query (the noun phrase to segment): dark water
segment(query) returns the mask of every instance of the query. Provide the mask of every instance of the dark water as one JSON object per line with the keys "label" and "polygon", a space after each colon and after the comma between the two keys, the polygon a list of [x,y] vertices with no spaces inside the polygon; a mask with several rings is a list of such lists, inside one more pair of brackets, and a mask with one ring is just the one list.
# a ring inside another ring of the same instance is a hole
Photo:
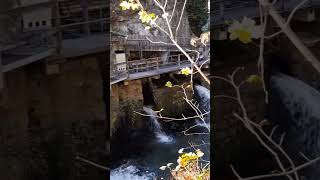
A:
{"label": "dark water", "polygon": [[[179,156],[178,149],[185,148],[184,152],[190,152],[195,150],[190,147],[190,143],[201,145],[195,149],[201,149],[205,154],[202,159],[210,161],[210,134],[190,135],[185,135],[181,132],[170,131],[159,128],[157,122],[154,122],[152,126],[154,133],[137,132],[131,137],[129,141],[113,143],[112,154],[113,158],[117,157],[119,159],[114,159],[111,172],[111,180],[119,180],[130,179],[135,180],[162,179],[168,179],[169,175],[169,170],[162,171],[159,168],[166,165],[168,163],[173,163],[172,167],[174,168],[177,164],[177,160]],[[205,103],[209,103],[209,90],[202,88],[198,88],[197,95],[201,105],[205,106]],[[197,133],[201,132],[208,133],[208,129],[202,124],[193,131]],[[194,121],[194,125],[202,123],[202,121]],[[150,121],[158,121],[154,118],[150,118]],[[209,126],[208,118],[206,124]]]}
{"label": "dark water", "polygon": [[[174,168],[177,164],[177,160],[179,155],[178,150],[182,148],[188,147],[189,142],[192,142],[196,144],[202,144],[204,140],[204,142],[209,142],[209,137],[204,135],[190,136],[186,136],[182,134],[172,137],[175,139],[169,143],[161,143],[156,139],[152,140],[148,142],[136,142],[139,143],[143,143],[145,149],[131,149],[131,147],[125,147],[134,152],[127,151],[124,149],[122,149],[131,155],[128,158],[124,160],[122,164],[111,171],[111,180],[126,179],[138,179],[136,180],[145,179],[152,179],[153,176],[158,178],[163,177],[164,179],[168,179],[167,177],[170,171],[163,171],[159,169],[159,167],[168,163],[174,163]],[[209,145],[206,145],[199,147],[206,154],[203,159],[209,159]],[[186,153],[189,149],[185,149]]]}

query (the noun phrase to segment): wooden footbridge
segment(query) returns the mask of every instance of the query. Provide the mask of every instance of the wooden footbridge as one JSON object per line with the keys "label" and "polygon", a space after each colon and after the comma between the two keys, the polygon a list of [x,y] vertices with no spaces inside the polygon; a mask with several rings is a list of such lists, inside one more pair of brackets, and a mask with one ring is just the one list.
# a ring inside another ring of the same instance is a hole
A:
{"label": "wooden footbridge", "polygon": [[[111,71],[111,85],[121,81],[128,80],[132,80],[144,78],[149,77],[158,76],[162,74],[171,73],[175,73],[186,67],[191,67],[191,63],[184,54],[174,55],[168,56],[165,62],[161,57],[157,57],[145,59],[129,61],[123,63],[113,64]],[[200,59],[195,63],[200,66],[203,67],[209,64],[210,56],[205,59]],[[122,65],[126,65],[126,69],[120,71],[117,67]],[[195,53],[188,53],[190,57],[195,58]]]}

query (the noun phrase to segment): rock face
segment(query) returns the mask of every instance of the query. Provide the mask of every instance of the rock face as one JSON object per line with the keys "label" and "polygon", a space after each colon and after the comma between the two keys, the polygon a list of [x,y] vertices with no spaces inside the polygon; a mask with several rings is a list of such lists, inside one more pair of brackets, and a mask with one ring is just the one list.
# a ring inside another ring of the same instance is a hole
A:
{"label": "rock face", "polygon": [[[152,28],[151,30],[146,30],[144,26],[139,18],[138,11],[122,11],[119,5],[121,1],[113,1],[111,4],[111,30],[114,31],[129,35],[141,36],[144,40],[147,35],[152,39],[158,37],[168,37],[165,33],[160,30],[156,28]],[[179,29],[176,34],[176,29],[180,18],[181,12],[178,10],[182,11],[183,3],[178,1],[176,7],[176,9],[171,21],[170,25],[173,29],[173,33],[178,35],[179,39],[188,39],[190,42],[192,32],[191,32],[187,15],[187,12],[184,12],[181,21]],[[162,17],[162,11],[155,5],[153,1],[149,1],[145,5],[147,11],[155,13],[159,17],[156,23],[168,32],[166,21]],[[166,9],[169,14],[173,11],[174,0],[168,0]],[[166,39],[162,38],[161,41],[166,41]]]}
{"label": "rock face", "polygon": [[[181,117],[182,113],[186,115],[189,110],[190,110],[190,106],[187,104],[183,98],[184,96],[183,91],[181,88],[175,87],[172,88],[164,87],[153,88],[153,95],[155,103],[155,107],[159,110],[163,108],[164,109],[162,113],[163,116],[170,117]],[[186,92],[187,92],[188,97],[191,99],[193,96],[192,92],[190,88],[188,88]]]}
{"label": "rock face", "polygon": [[140,80],[135,80],[127,82],[126,81],[126,85],[118,83],[111,86],[111,97],[110,112],[111,119],[110,117],[111,137],[118,128],[124,129],[128,128],[127,131],[131,131],[129,130],[139,128],[141,124],[142,116],[135,113],[134,111],[141,112],[143,108],[143,99],[142,84]]}
{"label": "rock face", "polygon": [[37,179],[88,179],[88,177],[103,178],[105,174],[96,169],[90,168],[84,164],[78,162],[74,159],[79,153],[97,162],[104,164],[103,157],[105,154],[105,131],[106,117],[105,106],[102,95],[102,81],[97,59],[93,57],[84,57],[73,60],[68,60],[59,64],[60,73],[53,75],[46,75],[44,63],[33,64],[5,74],[5,89],[1,92],[0,105],[0,115],[1,119],[0,136],[0,150],[1,154],[0,179],[24,179],[28,180]]}

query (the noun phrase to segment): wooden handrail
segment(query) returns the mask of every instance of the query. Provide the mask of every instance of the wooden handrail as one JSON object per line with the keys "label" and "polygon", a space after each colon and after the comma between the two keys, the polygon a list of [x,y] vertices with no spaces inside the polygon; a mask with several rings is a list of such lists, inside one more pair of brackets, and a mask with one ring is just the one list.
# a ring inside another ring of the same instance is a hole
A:
{"label": "wooden handrail", "polygon": [[[156,68],[158,69],[163,66],[174,65],[182,66],[181,65],[182,63],[189,62],[187,59],[181,61],[181,56],[184,56],[184,54],[179,54],[177,55],[172,55],[168,57],[169,59],[169,61],[165,62],[162,61],[161,57],[150,58],[146,59],[137,60],[129,61],[127,62],[128,66],[128,68],[127,68],[129,72],[132,71],[138,72],[139,71],[145,71],[151,68]],[[177,57],[177,59],[174,59],[174,57]],[[193,53],[188,53],[191,54]]]}
{"label": "wooden handrail", "polygon": [[106,20],[108,20],[108,18],[100,18],[102,19],[98,19],[86,21],[83,22],[73,23],[65,25],[62,25],[58,28],[61,29],[67,28],[69,27],[81,25],[95,23],[100,22],[104,22],[104,20],[107,24]]}
{"label": "wooden handrail", "polygon": [[[143,59],[137,60],[132,60],[127,62],[136,62],[149,60],[153,59],[157,59],[160,58],[160,62],[161,60],[161,58],[160,57],[154,57],[150,58]],[[174,57],[178,57],[182,55],[183,56],[185,55],[183,54],[178,54],[176,55],[170,55],[168,58]],[[187,54],[189,54],[189,55],[194,53],[191,53],[193,52]]]}

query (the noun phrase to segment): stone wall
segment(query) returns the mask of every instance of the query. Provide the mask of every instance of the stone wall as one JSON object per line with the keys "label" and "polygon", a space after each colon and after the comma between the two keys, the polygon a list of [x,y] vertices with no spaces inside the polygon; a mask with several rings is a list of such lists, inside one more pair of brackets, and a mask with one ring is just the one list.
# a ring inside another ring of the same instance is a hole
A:
{"label": "stone wall", "polygon": [[[169,39],[164,39],[168,36],[158,29],[154,28],[150,31],[146,29],[139,18],[138,11],[133,11],[129,10],[125,11],[121,10],[120,5],[120,1],[112,0],[110,4],[112,9],[111,14],[111,30],[122,33],[130,36],[132,35],[136,37],[132,39],[138,39],[142,38],[143,40],[147,36],[152,39],[159,37],[163,37],[160,40],[164,42],[169,41]],[[181,21],[180,26],[177,32],[179,38],[178,43],[189,42],[192,36],[192,32],[189,23],[187,12],[184,12]],[[165,20],[161,16],[162,12],[160,8],[152,1],[147,1],[149,2],[144,2],[145,7],[148,12],[152,12],[159,16],[157,21],[158,25],[162,27],[164,30],[168,31],[168,29]],[[178,1],[176,5],[175,13],[171,21],[173,32],[175,32],[177,27],[176,27],[180,19],[181,12],[177,11],[183,7],[183,2]],[[169,0],[166,7],[166,11],[170,14],[173,10],[174,5],[175,1],[173,0]],[[159,42],[159,39],[154,40]]]}
{"label": "stone wall", "polygon": [[5,74],[5,89],[1,92],[0,105],[0,117],[1,122],[0,135],[1,146],[0,155],[1,164],[0,169],[0,179],[4,180],[11,179],[16,180],[24,179],[28,180],[39,179],[86,179],[94,177],[98,179],[104,177],[105,173],[98,169],[86,165],[74,159],[79,154],[99,163],[104,164],[106,120],[105,103],[103,99],[102,81],[97,59],[93,56],[67,60],[58,62],[59,70],[58,74],[46,75],[46,62],[41,62],[12,71]]}
{"label": "stone wall", "polygon": [[[111,129],[111,137],[118,131],[117,135],[124,136],[128,133],[132,132],[135,130],[147,128],[148,124],[143,116],[136,113],[134,111],[145,113],[143,109],[144,104],[152,105],[154,110],[159,110],[162,108],[164,109],[161,115],[168,117],[180,117],[183,115],[187,116],[193,111],[189,105],[183,100],[184,95],[182,89],[174,87],[175,88],[169,88],[164,86],[163,82],[161,86],[154,84],[155,82],[145,79],[140,80],[136,80],[118,83],[111,86],[111,101],[110,113],[111,123],[110,121]],[[191,88],[187,88],[186,91],[189,98],[192,98],[192,93]],[[162,78],[158,81],[164,81],[168,78]],[[143,87],[145,86],[150,86],[149,88]],[[151,92],[145,92],[149,89]]]}
{"label": "stone wall", "polygon": [[117,128],[119,128],[120,124],[125,125],[125,127],[121,127],[121,129],[132,128],[134,129],[142,126],[141,123],[142,117],[133,111],[142,111],[143,105],[143,99],[142,84],[140,80],[134,80],[132,81],[122,82],[115,84],[111,86],[111,102],[110,106],[111,126],[111,136],[115,132]]}

